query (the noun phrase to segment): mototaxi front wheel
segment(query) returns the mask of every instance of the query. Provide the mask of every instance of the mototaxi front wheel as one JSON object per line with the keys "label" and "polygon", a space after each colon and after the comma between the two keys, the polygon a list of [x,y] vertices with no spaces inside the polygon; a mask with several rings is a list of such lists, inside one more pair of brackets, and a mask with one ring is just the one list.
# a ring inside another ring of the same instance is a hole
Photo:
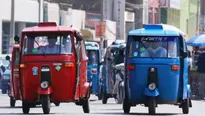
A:
{"label": "mototaxi front wheel", "polygon": [[16,99],[15,101],[14,97],[11,96],[10,99],[10,107],[15,107]]}
{"label": "mototaxi front wheel", "polygon": [[154,97],[150,97],[148,103],[148,110],[150,115],[155,115],[156,111],[156,108],[157,104],[156,103],[156,99]]}
{"label": "mototaxi front wheel", "polygon": [[189,104],[190,102],[188,97],[185,101],[184,99],[184,102],[182,104],[182,110],[183,114],[188,114],[189,112],[189,106],[190,108]]}
{"label": "mototaxi front wheel", "polygon": [[123,110],[125,114],[129,114],[130,112],[131,106],[126,99],[125,101],[124,99],[123,106]]}
{"label": "mototaxi front wheel", "polygon": [[30,108],[30,104],[25,102],[22,102],[22,109],[24,114],[29,114]]}
{"label": "mototaxi front wheel", "polygon": [[90,113],[90,112],[89,99],[85,99],[87,100],[83,100],[82,106],[84,113]]}
{"label": "mototaxi front wheel", "polygon": [[51,105],[50,100],[50,96],[48,95],[42,95],[41,98],[41,102],[44,115],[45,114],[49,114],[50,112],[50,103]]}
{"label": "mototaxi front wheel", "polygon": [[121,84],[120,82],[118,86],[119,88],[118,92],[115,98],[115,102],[118,104],[122,104],[123,102],[123,87],[119,85]]}

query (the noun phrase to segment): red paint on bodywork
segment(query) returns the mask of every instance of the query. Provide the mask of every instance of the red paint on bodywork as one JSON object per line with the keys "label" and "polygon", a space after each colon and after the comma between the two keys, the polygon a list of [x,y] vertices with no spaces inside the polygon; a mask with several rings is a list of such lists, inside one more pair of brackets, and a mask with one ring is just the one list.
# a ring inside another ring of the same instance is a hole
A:
{"label": "red paint on bodywork", "polygon": [[38,92],[39,95],[50,95],[53,91],[51,87],[46,88],[48,89],[43,89],[40,87],[39,87],[37,92]]}

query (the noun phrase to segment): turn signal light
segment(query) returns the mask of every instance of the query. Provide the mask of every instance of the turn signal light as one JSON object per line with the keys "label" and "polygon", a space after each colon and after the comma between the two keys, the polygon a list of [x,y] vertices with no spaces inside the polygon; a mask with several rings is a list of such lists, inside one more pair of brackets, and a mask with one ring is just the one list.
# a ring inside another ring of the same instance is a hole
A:
{"label": "turn signal light", "polygon": [[20,68],[26,68],[26,64],[20,64]]}
{"label": "turn signal light", "polygon": [[67,67],[73,67],[73,63],[65,63],[64,66]]}
{"label": "turn signal light", "polygon": [[181,68],[177,65],[172,65],[171,68],[171,70],[176,71],[180,69]]}
{"label": "turn signal light", "polygon": [[128,64],[127,67],[128,70],[134,70],[135,68],[135,66],[133,65]]}

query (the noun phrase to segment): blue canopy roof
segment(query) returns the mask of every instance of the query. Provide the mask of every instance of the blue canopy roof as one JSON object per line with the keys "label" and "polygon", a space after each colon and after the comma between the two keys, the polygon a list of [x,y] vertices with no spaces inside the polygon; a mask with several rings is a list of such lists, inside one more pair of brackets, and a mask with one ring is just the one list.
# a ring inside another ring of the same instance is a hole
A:
{"label": "blue canopy roof", "polygon": [[144,25],[144,28],[140,29],[133,30],[129,32],[129,35],[144,36],[177,36],[181,35],[180,32],[175,31],[167,29],[163,29],[163,26],[159,24],[148,24]]}

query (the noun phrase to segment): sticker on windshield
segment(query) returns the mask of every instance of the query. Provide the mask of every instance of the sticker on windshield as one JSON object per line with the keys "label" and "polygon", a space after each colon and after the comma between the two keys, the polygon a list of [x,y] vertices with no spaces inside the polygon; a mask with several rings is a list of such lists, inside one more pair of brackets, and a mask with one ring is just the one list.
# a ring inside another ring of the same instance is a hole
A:
{"label": "sticker on windshield", "polygon": [[145,52],[145,48],[143,47],[142,47],[138,50],[142,53]]}
{"label": "sticker on windshield", "polygon": [[134,52],[133,56],[134,54],[134,56],[138,56],[138,52]]}
{"label": "sticker on windshield", "polygon": [[37,48],[33,48],[32,51],[33,54],[37,54],[38,53],[38,49]]}
{"label": "sticker on windshield", "polygon": [[26,48],[25,47],[24,52],[27,52],[28,50],[28,48]]}
{"label": "sticker on windshield", "polygon": [[32,70],[32,74],[34,75],[38,75],[38,67],[33,67]]}

